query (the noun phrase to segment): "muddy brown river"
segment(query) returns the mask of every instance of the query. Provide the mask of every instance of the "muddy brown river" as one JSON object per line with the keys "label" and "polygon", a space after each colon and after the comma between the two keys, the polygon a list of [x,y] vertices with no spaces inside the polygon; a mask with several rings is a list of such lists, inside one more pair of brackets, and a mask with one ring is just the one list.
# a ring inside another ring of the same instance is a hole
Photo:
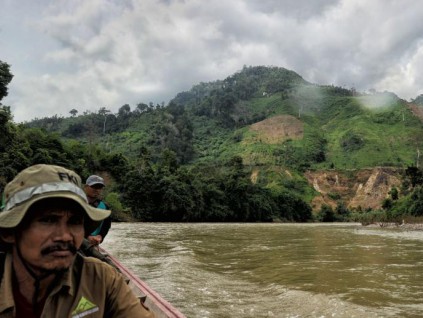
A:
{"label": "muddy brown river", "polygon": [[114,223],[103,245],[106,249],[188,317],[393,317],[423,317],[423,232],[361,227],[357,224],[232,224]]}

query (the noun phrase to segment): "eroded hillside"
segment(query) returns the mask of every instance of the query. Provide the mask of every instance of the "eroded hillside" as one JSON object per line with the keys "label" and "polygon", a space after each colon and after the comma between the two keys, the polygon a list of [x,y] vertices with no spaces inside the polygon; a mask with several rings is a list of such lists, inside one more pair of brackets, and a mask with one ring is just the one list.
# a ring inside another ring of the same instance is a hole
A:
{"label": "eroded hillside", "polygon": [[389,191],[394,187],[399,187],[401,183],[401,171],[397,169],[385,167],[377,167],[370,169],[364,169],[353,171],[337,171],[333,170],[319,171],[309,171],[304,174],[308,181],[319,194],[312,201],[312,207],[315,211],[320,209],[323,204],[326,204],[336,208],[337,201],[342,200],[349,209],[380,209],[383,200],[389,196]]}
{"label": "eroded hillside", "polygon": [[423,122],[423,107],[418,105],[414,103],[407,103],[407,107],[411,110],[413,114],[417,117]]}

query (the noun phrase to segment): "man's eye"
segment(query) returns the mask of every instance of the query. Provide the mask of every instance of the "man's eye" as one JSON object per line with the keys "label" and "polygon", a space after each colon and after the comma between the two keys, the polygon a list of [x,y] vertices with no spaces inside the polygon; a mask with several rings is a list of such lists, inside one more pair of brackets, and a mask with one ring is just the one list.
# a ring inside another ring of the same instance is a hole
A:
{"label": "man's eye", "polygon": [[73,217],[69,219],[68,223],[72,225],[79,225],[83,224],[83,218],[81,217]]}
{"label": "man's eye", "polygon": [[40,218],[38,221],[42,223],[53,223],[57,222],[57,217],[51,216],[47,216]]}

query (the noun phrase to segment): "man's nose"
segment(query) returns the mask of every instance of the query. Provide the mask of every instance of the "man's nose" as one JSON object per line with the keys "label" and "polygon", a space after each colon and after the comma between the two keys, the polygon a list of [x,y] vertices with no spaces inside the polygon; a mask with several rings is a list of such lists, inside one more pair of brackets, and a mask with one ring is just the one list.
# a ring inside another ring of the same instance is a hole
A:
{"label": "man's nose", "polygon": [[73,239],[73,235],[71,229],[67,223],[68,222],[59,222],[59,223],[56,228],[55,235],[55,240],[66,241],[72,241]]}

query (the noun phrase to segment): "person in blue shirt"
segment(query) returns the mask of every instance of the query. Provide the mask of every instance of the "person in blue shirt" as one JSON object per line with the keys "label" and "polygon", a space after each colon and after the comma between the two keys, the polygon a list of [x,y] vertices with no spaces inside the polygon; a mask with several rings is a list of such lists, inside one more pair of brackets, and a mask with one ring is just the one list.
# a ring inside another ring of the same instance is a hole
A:
{"label": "person in blue shirt", "polygon": [[[94,207],[100,209],[110,210],[107,204],[102,200],[103,192],[105,186],[104,179],[97,175],[92,175],[87,178],[84,190],[86,194],[89,204]],[[108,232],[111,226],[111,216],[103,220],[96,230],[89,234],[86,237],[91,244],[96,246],[102,243]]]}

